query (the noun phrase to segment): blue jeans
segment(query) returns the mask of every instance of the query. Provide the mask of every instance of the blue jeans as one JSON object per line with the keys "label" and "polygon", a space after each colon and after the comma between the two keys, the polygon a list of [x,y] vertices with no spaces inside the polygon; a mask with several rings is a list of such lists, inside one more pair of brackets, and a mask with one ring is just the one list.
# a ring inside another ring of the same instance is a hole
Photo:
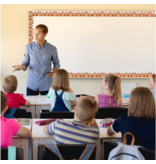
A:
{"label": "blue jeans", "polygon": [[48,94],[48,91],[37,91],[31,90],[31,89],[27,87],[27,96],[34,95],[40,95],[38,94],[44,95]]}

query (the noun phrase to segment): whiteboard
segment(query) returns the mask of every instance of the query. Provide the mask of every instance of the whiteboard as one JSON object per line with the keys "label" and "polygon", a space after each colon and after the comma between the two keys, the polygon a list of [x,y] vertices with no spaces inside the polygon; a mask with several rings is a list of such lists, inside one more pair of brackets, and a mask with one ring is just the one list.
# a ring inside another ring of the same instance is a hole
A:
{"label": "whiteboard", "polygon": [[136,88],[136,83],[121,83],[121,89],[122,95],[125,94],[130,94],[133,89]]}
{"label": "whiteboard", "polygon": [[48,27],[49,31],[46,37],[46,40],[53,45],[57,47],[59,59],[60,59],[61,68],[65,69],[69,72],[75,73],[80,72],[96,73],[101,72],[109,73],[118,72],[122,73],[129,72],[143,73],[147,72],[155,72],[155,20],[156,18],[152,17],[86,17],[46,17],[38,16],[33,18],[33,29],[35,29],[35,26],[39,24],[44,24]]}

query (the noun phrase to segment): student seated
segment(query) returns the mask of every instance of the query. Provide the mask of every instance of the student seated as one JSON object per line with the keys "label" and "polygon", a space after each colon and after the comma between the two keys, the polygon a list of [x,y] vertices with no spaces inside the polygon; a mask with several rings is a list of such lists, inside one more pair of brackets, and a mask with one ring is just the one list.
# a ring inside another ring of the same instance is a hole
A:
{"label": "student seated", "polygon": [[116,76],[115,76],[112,74],[108,74],[108,76],[107,74],[105,78],[104,76],[102,83],[102,87],[104,90],[104,94],[100,94],[95,97],[96,102],[97,100],[98,106],[99,108],[104,107],[121,107],[122,105],[121,87],[121,81],[120,77]]}
{"label": "student seated", "polygon": [[151,78],[150,76],[150,79],[148,83],[149,87],[150,91],[151,90],[154,97],[155,103],[156,101],[156,75],[154,73],[154,76],[153,74]]}
{"label": "student seated", "polygon": [[[107,131],[108,135],[113,135],[114,133],[118,133],[119,131],[122,133],[122,137],[126,132],[130,132],[134,135],[135,139],[135,145],[139,145],[144,147],[145,148],[153,150],[155,150],[155,102],[153,96],[151,92],[148,88],[143,87],[140,87],[133,89],[130,95],[129,108],[128,112],[128,116],[122,116],[118,117],[108,129]],[[128,138],[128,144],[130,144],[131,140],[132,139]]]}
{"label": "student seated", "polygon": [[23,98],[24,97],[17,93],[13,93],[17,90],[17,86],[18,82],[16,77],[12,75],[8,75],[10,76],[6,76],[3,81],[3,88],[5,92],[5,94],[7,98],[7,104],[8,108],[14,108],[12,107],[20,108],[20,105],[25,106],[23,105],[29,106],[30,104],[31,103],[27,100]]}
{"label": "student seated", "polygon": [[3,117],[4,112],[6,111],[8,107],[7,108],[6,102],[7,104],[7,99],[5,94],[1,90],[1,116],[0,114],[1,122],[1,138],[0,136],[1,142],[0,140],[1,144],[1,148],[2,147],[12,146],[12,143],[13,137],[15,134],[22,137],[26,138],[30,138],[32,134],[30,130],[24,127],[17,122],[16,123],[15,119],[8,119]]}
{"label": "student seated", "polygon": [[69,88],[69,78],[68,73],[67,71],[63,69],[59,69],[55,74],[55,76],[52,85],[49,90],[48,95],[50,97],[51,101],[51,111],[72,111],[71,102],[75,107],[77,103],[76,97],[71,88]]}
{"label": "student seated", "polygon": [[51,135],[55,134],[55,138],[54,140],[55,144],[84,144],[95,143],[99,136],[99,129],[97,124],[95,120],[95,114],[96,114],[98,110],[98,106],[96,101],[93,98],[89,97],[84,97],[79,100],[77,105],[74,109],[74,120],[72,121],[67,121],[60,119],[58,119],[50,124],[45,126],[43,130],[44,130],[45,133]]}

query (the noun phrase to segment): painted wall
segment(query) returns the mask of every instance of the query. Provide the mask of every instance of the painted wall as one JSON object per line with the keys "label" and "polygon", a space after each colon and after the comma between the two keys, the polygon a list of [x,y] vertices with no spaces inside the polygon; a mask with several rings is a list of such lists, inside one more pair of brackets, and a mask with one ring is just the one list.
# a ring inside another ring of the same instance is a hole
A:
{"label": "painted wall", "polygon": [[[156,11],[155,9],[155,5],[146,5],[141,4],[137,5],[113,5],[115,4],[107,5],[102,4],[98,5],[54,5],[50,4],[44,5],[40,4],[28,5],[30,4],[15,5],[17,4],[9,5],[3,5],[5,4],[1,5],[1,82],[6,75],[10,75],[12,74],[16,76],[18,80],[18,85],[17,92],[20,93],[26,93],[26,92],[27,70],[26,72],[22,71],[14,72],[13,74],[13,70],[12,66],[14,65],[21,64],[21,63],[23,59],[25,48],[25,46],[28,42],[28,11],[34,10],[39,11],[39,10],[44,11],[152,11],[150,12]],[[75,86],[77,85],[73,85],[71,86]],[[1,85],[2,87],[2,82]]]}

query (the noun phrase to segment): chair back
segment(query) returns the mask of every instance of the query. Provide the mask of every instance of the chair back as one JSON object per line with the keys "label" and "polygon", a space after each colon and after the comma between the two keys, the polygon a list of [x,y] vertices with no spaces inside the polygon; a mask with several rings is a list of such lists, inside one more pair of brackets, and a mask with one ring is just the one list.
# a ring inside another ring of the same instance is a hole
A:
{"label": "chair back", "polygon": [[112,118],[115,119],[120,116],[122,115],[127,116],[128,114],[128,108],[118,107],[102,107],[104,108],[99,108],[98,111],[95,116],[96,120],[97,119]]}
{"label": "chair back", "polygon": [[[18,108],[15,113],[14,116],[16,118],[27,118],[26,113],[26,109],[20,109]],[[8,108],[6,112],[4,113],[9,114],[11,110],[11,109],[12,108]]]}
{"label": "chair back", "polygon": [[[7,161],[8,159],[8,148],[0,148],[0,161],[3,160]],[[16,161],[18,158],[18,150],[16,148]]]}
{"label": "chair back", "polygon": [[73,119],[74,117],[74,112],[66,112],[58,111],[60,112],[53,111],[51,112],[43,112],[40,114],[40,118],[49,118],[64,119]]}
{"label": "chair back", "polygon": [[[62,145],[57,145],[58,149],[59,149],[60,153],[64,159],[69,160],[75,159],[79,159],[86,147],[86,145],[66,145],[60,144]],[[39,145],[38,148],[38,153],[39,151],[38,158],[38,159],[51,160],[60,160],[60,159],[56,154],[51,151],[46,147],[43,145]],[[89,160],[95,160],[96,152],[96,146],[92,153],[90,157],[89,156]],[[43,156],[43,150],[45,147],[45,149],[46,154],[45,152]]]}
{"label": "chair back", "polygon": [[[118,147],[118,144],[114,142],[104,142],[104,160],[108,160],[109,155],[110,151],[116,147],[117,145]],[[155,160],[155,151],[142,148],[138,148],[138,149],[144,157],[146,160]]]}

